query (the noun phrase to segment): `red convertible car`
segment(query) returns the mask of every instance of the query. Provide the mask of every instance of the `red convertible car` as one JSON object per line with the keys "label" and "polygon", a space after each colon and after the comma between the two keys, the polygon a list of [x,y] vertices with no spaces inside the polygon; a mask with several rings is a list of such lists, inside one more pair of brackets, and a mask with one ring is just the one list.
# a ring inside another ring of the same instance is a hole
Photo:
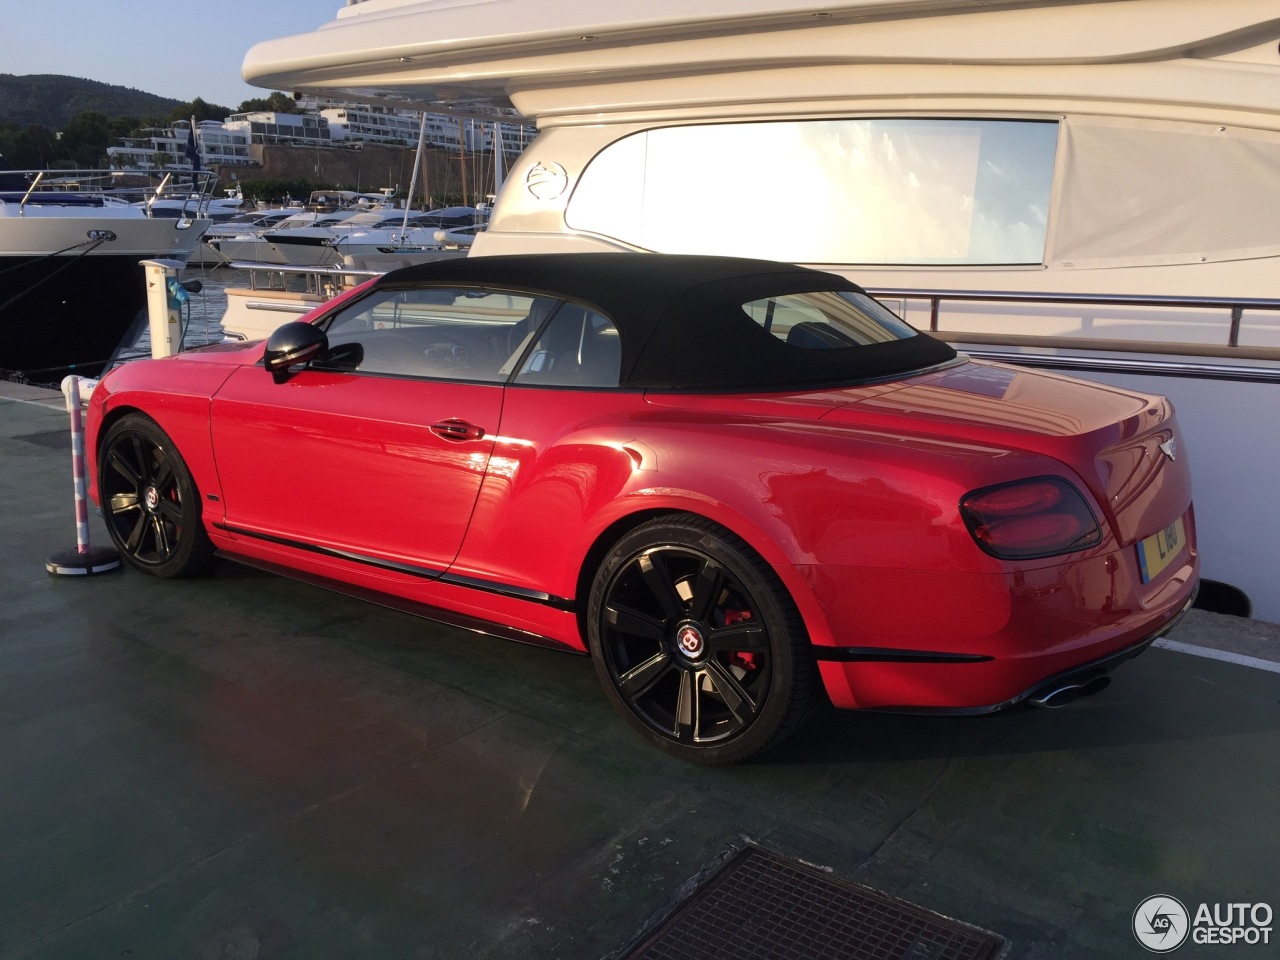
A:
{"label": "red convertible car", "polygon": [[611,702],[640,734],[673,755],[711,763],[744,760],[796,731],[823,693],[837,707],[982,714],[1025,702],[1053,705],[1102,688],[1111,669],[1166,631],[1192,601],[1199,571],[1189,472],[1173,410],[1163,398],[970,359],[908,325],[845,278],[787,265],[737,259],[628,253],[456,259],[398,270],[350,291],[261,342],[224,345],[117,368],[93,392],[88,418],[91,486],[114,542],[134,568],[165,578],[200,572],[216,553],[502,636],[590,653]]}

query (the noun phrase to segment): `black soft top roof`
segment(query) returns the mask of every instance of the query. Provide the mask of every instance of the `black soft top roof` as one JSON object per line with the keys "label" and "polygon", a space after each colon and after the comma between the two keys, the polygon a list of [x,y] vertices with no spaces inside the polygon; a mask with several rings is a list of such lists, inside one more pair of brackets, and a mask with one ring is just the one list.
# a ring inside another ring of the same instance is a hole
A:
{"label": "black soft top roof", "polygon": [[375,283],[379,288],[429,283],[494,286],[573,301],[601,312],[615,322],[622,347],[621,385],[694,390],[723,389],[786,389],[850,384],[921,369],[956,357],[953,348],[923,333],[904,339],[847,348],[807,349],[789,345],[762,328],[741,308],[748,302],[778,295],[826,290],[862,291],[855,283],[837,275],[778,262],[739,258],[641,253],[570,253],[454,258],[421,264],[387,273]]}

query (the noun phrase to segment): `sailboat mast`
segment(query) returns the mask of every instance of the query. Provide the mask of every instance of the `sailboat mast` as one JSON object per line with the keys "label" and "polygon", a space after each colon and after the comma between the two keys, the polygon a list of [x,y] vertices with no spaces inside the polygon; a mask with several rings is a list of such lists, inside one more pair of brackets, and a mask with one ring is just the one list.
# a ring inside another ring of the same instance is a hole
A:
{"label": "sailboat mast", "polygon": [[[425,144],[425,128],[427,120],[427,115],[425,111],[421,113],[419,134],[413,169],[409,183],[409,188],[405,203],[405,210],[401,230],[402,238],[407,232],[407,223],[409,218],[412,200],[412,195],[417,182],[418,173],[422,162]],[[424,195],[424,205],[426,200]]]}

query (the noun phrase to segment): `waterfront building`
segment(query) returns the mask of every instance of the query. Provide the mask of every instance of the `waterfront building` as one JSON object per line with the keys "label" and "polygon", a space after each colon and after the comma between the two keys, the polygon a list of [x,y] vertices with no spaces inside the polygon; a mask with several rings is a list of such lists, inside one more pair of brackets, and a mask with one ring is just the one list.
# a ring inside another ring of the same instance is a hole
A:
{"label": "waterfront building", "polygon": [[223,121],[205,120],[197,124],[197,143],[200,153],[202,166],[206,169],[213,165],[248,166],[255,162],[250,153],[251,137],[241,129],[229,128]]}
{"label": "waterfront building", "polygon": [[[128,170],[149,170],[160,169],[190,172],[193,167],[187,145],[191,135],[190,121],[178,121],[170,126],[145,128],[136,136],[124,138],[119,144],[107,148],[108,165],[115,169]],[[242,130],[228,127],[220,121],[208,120],[197,123],[196,142],[202,170],[215,164],[248,166],[254,162],[249,153],[250,136]]]}
{"label": "waterfront building", "polygon": [[[297,100],[301,109],[323,116],[327,120],[332,141],[338,143],[372,142],[393,145],[416,146],[422,114],[418,111],[404,110],[389,104],[369,104],[313,95],[304,95]],[[424,138],[426,145],[454,152],[464,148],[467,153],[491,153],[494,148],[494,121],[460,117],[443,113],[427,113]],[[537,133],[532,126],[502,120],[500,126],[504,153],[514,159]]]}
{"label": "waterfront building", "polygon": [[252,144],[280,144],[300,146],[329,146],[333,144],[328,122],[324,117],[309,113],[295,114],[270,111],[253,111],[233,114],[224,123],[224,128],[249,135]]}
{"label": "waterfront building", "polygon": [[107,148],[108,165],[115,169],[130,170],[171,169],[191,171],[191,164],[185,153],[189,130],[179,131],[172,127],[152,127],[139,130],[137,136],[123,138],[119,144]]}

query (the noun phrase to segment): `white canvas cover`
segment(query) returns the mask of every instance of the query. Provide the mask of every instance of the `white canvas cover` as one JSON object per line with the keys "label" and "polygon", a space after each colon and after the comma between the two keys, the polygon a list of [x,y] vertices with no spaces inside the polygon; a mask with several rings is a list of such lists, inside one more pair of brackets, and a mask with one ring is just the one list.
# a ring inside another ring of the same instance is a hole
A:
{"label": "white canvas cover", "polygon": [[1058,209],[1050,230],[1049,265],[1062,268],[1088,268],[1193,263],[1280,255],[1280,136],[1269,132],[1212,125],[1074,116],[1063,121],[1060,134]]}

